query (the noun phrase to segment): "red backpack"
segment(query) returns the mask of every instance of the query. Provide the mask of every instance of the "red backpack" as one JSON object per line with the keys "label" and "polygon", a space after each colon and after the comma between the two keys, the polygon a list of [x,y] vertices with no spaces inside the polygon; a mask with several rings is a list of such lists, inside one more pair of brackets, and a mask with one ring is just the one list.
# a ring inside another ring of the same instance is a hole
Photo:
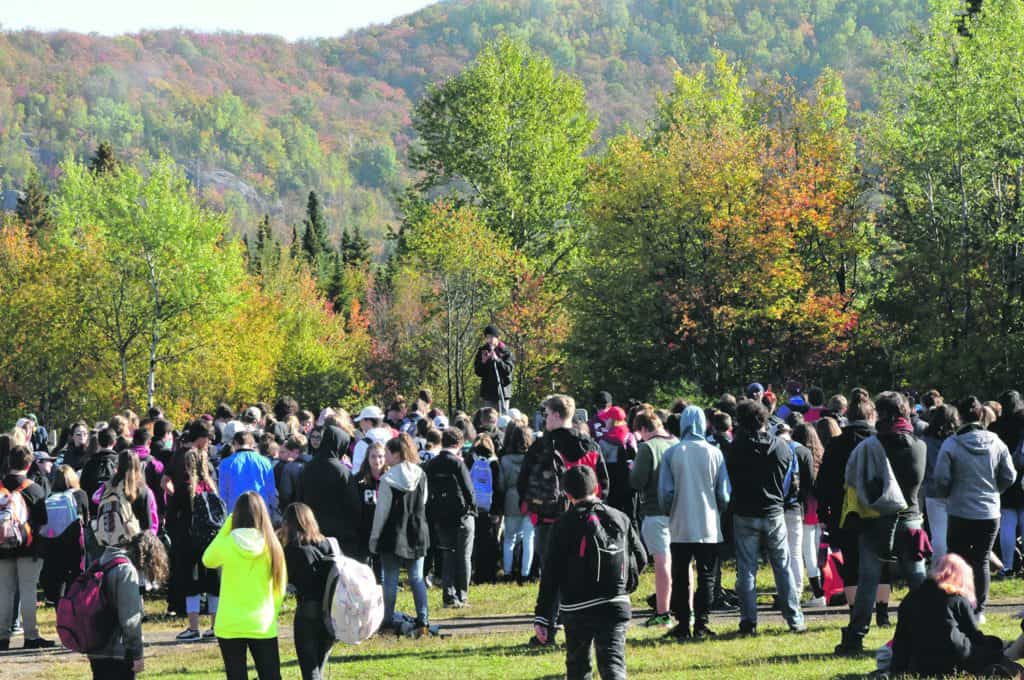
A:
{"label": "red backpack", "polygon": [[64,647],[76,652],[85,653],[95,652],[108,643],[114,631],[117,619],[116,612],[109,602],[104,586],[104,577],[109,570],[123,564],[130,564],[129,559],[122,557],[117,557],[105,564],[97,564],[77,577],[68,588],[65,595],[58,601],[56,621],[57,632]]}

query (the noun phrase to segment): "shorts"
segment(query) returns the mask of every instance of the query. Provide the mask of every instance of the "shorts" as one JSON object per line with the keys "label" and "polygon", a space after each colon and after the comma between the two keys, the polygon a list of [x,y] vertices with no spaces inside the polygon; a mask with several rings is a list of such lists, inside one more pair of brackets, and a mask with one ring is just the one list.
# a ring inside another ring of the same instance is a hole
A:
{"label": "shorts", "polygon": [[641,530],[642,539],[648,551],[653,555],[664,555],[670,553],[670,546],[671,540],[669,527],[670,523],[670,517],[662,515],[656,515],[647,517],[643,519]]}

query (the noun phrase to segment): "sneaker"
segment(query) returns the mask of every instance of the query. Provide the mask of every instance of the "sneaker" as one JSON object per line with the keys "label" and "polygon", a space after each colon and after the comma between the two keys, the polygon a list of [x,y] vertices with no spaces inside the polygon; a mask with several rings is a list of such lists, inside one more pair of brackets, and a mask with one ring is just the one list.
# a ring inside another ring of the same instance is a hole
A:
{"label": "sneaker", "polygon": [[656,614],[646,619],[644,623],[645,627],[661,627],[668,628],[672,626],[672,619],[671,614],[667,613],[662,614]]}
{"label": "sneaker", "polygon": [[691,635],[690,628],[681,624],[678,624],[667,632],[664,637],[667,639],[672,639],[678,641],[682,641],[691,639]]}
{"label": "sneaker", "polygon": [[739,606],[731,601],[724,595],[715,600],[712,605],[711,610],[715,612],[734,612],[739,610]]}
{"label": "sneaker", "polygon": [[977,625],[984,625],[987,621],[986,617],[984,613],[977,613],[976,616],[976,621]]}
{"label": "sneaker", "polygon": [[11,636],[23,634],[24,630],[22,625],[20,621],[16,621],[10,628],[10,632]]}
{"label": "sneaker", "polygon": [[199,640],[203,637],[198,629],[187,628],[176,636],[176,639],[180,641],[194,641]]}
{"label": "sneaker", "polygon": [[860,656],[864,651],[862,638],[851,635],[845,627],[842,631],[842,637],[841,642],[833,649],[836,656]]}
{"label": "sneaker", "polygon": [[709,628],[703,626],[695,629],[693,633],[693,637],[695,640],[702,641],[710,639],[715,637],[718,635],[714,631]]}
{"label": "sneaker", "polygon": [[790,632],[797,634],[802,634],[807,632],[808,628],[805,623],[800,623],[798,624],[790,624],[789,627]]}
{"label": "sneaker", "polygon": [[891,626],[888,604],[886,603],[876,603],[875,613],[876,615],[876,625],[880,628],[887,628]]}
{"label": "sneaker", "polygon": [[756,623],[741,620],[739,624],[739,634],[742,636],[749,636],[754,637],[758,635]]}
{"label": "sneaker", "polygon": [[824,596],[809,599],[804,605],[805,608],[822,608],[827,606]]}
{"label": "sneaker", "polygon": [[23,649],[47,649],[56,647],[56,641],[40,638],[35,638],[37,639],[25,640]]}
{"label": "sneaker", "polygon": [[210,628],[203,632],[202,637],[205,638],[211,638],[215,637],[214,627],[210,627]]}

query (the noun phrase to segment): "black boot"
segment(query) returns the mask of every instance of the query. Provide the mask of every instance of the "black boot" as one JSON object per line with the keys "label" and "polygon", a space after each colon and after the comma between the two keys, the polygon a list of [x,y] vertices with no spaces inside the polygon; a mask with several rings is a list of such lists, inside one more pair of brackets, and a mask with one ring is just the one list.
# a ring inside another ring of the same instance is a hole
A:
{"label": "black boot", "polygon": [[875,606],[876,624],[879,628],[886,628],[891,626],[887,602],[877,602]]}
{"label": "black boot", "polygon": [[863,653],[863,642],[861,638],[852,634],[847,627],[842,630],[842,639],[839,645],[836,646],[834,651],[837,656],[857,656]]}
{"label": "black boot", "polygon": [[810,584],[812,592],[814,598],[820,598],[824,596],[824,593],[821,581],[821,577],[814,577],[809,579]]}

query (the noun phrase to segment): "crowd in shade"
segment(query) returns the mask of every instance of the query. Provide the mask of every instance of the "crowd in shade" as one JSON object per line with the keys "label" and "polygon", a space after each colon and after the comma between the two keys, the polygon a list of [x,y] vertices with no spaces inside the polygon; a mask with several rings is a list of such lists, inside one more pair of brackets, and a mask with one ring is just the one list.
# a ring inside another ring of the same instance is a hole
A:
{"label": "crowd in shade", "polygon": [[[778,395],[757,382],[712,404],[617,402],[609,392],[598,392],[585,410],[566,394],[553,394],[527,413],[510,406],[500,370],[483,381],[500,392],[473,413],[445,413],[427,391],[350,413],[338,406],[307,410],[290,397],[233,408],[225,403],[184,423],[171,423],[157,407],[140,415],[126,409],[100,422],[75,421],[50,432],[30,413],[0,438],[0,650],[21,634],[26,649],[56,646],[37,625],[37,600],[58,604],[90,570],[99,570],[117,623],[108,640],[88,654],[95,678],[130,678],[144,669],[143,610],[181,616],[180,644],[216,637],[228,679],[245,678],[249,654],[261,679],[280,677],[278,623],[282,599],[295,596],[294,643],[303,678],[322,678],[335,638],[325,625],[325,567],[337,552],[370,568],[382,590],[384,614],[378,635],[433,636],[427,589],[440,588],[445,608],[469,607],[475,584],[501,582],[537,589],[531,646],[552,646],[564,635],[568,677],[590,677],[592,648],[602,678],[626,677],[626,634],[639,573],[647,567],[654,574],[647,628],[663,628],[667,641],[712,641],[711,612],[735,611],[740,635],[758,636],[757,573],[765,565],[775,578],[775,606],[793,635],[807,631],[804,612],[846,605],[850,614],[834,653],[858,656],[870,626],[890,627],[889,595],[897,578],[908,586],[883,666],[895,674],[996,673],[1011,671],[1024,646],[983,634],[991,579],[1018,578],[1024,515],[1024,399],[1013,389],[988,402],[971,395],[950,404],[939,391],[834,394],[791,383]],[[414,599],[414,612],[395,611],[402,572]],[[724,562],[735,563],[735,582],[722,582]],[[491,346],[489,359],[502,361],[498,346]]]}

